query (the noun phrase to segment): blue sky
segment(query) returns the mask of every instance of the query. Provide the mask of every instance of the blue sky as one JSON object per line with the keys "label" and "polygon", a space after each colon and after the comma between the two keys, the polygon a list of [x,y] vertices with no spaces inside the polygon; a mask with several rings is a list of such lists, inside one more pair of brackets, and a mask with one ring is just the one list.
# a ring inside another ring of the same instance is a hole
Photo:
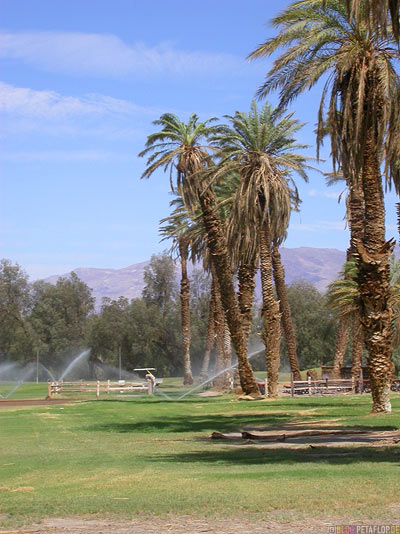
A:
{"label": "blue sky", "polygon": [[[194,111],[203,119],[247,110],[269,66],[268,60],[248,63],[245,56],[273,32],[267,22],[287,3],[281,0],[204,0],[200,2],[171,0],[0,0],[0,57],[2,77],[0,84],[0,117],[1,121],[0,256],[21,264],[33,279],[67,272],[77,267],[121,268],[144,260],[165,248],[158,235],[158,221],[169,214],[169,178],[160,171],[147,181],[139,180],[146,161],[137,157],[153,127],[151,122],[168,110],[185,119]],[[320,173],[311,172],[309,184],[298,183],[303,202],[301,213],[293,215],[285,247],[307,246],[345,249],[349,238],[344,221],[344,202],[337,203],[342,187],[327,188]],[[313,132],[319,97],[319,87],[297,99],[293,106],[296,116],[307,124],[299,134],[299,141],[313,145],[308,155],[315,155]],[[396,235],[394,205],[395,195],[387,196],[388,236]],[[323,154],[328,161],[320,166],[321,170],[330,171],[329,151]]]}

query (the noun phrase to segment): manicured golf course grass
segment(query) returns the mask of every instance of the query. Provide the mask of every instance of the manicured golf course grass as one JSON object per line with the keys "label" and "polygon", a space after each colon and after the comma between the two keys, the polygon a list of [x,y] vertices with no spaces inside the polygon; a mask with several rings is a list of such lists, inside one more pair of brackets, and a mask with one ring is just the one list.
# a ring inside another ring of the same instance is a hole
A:
{"label": "manicured golf course grass", "polygon": [[[393,415],[378,416],[368,415],[371,402],[369,395],[269,400],[240,402],[230,395],[217,398],[187,398],[182,401],[168,401],[158,397],[88,400],[74,404],[0,408],[0,526],[33,522],[44,517],[62,517],[94,515],[99,517],[180,514],[222,516],[255,515],[261,517],[266,514],[279,516],[350,517],[394,520],[399,514],[400,476],[400,444],[385,446],[278,448],[264,448],[252,443],[233,443],[208,439],[213,431],[227,432],[249,427],[277,427],[288,422],[332,424],[355,428],[379,428],[387,430],[400,428],[400,395],[393,394]],[[21,386],[18,397],[45,397],[46,384]]]}

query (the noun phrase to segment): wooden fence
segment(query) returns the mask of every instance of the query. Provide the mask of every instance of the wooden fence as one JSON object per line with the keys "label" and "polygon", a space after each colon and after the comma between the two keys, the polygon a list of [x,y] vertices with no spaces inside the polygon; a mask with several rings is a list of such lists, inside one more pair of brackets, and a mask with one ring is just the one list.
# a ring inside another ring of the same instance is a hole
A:
{"label": "wooden fence", "polygon": [[56,395],[66,393],[95,393],[97,398],[102,394],[133,392],[144,392],[150,395],[154,393],[154,381],[150,380],[146,380],[146,382],[114,381],[107,380],[107,381],[84,382],[82,381],[72,382],[58,381],[48,382],[48,398],[54,398]]}
{"label": "wooden fence", "polygon": [[357,381],[353,378],[349,379],[328,379],[312,380],[309,378],[305,381],[297,381],[291,380],[291,383],[284,385],[284,392],[290,393],[292,397],[295,395],[308,395],[310,396],[318,394],[322,395],[343,393],[348,392],[356,393],[356,389],[358,386]]}

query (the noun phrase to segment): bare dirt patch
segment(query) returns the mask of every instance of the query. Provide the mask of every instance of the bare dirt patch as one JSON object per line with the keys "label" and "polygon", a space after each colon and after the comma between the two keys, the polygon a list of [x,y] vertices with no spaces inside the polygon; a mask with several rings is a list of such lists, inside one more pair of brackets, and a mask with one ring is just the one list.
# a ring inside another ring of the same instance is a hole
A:
{"label": "bare dirt patch", "polygon": [[182,534],[199,534],[203,533],[226,534],[249,534],[268,533],[291,534],[307,533],[312,534],[329,533],[331,528],[340,525],[380,525],[386,522],[367,521],[363,522],[336,518],[320,520],[314,519],[295,521],[291,520],[285,521],[279,521],[275,519],[251,520],[240,518],[215,519],[203,518],[198,519],[186,516],[163,519],[150,519],[116,520],[69,518],[46,519],[40,524],[27,526],[16,530],[0,530],[0,534],[26,534],[30,533],[53,534]]}
{"label": "bare dirt patch", "polygon": [[34,406],[41,406],[65,404],[74,403],[79,401],[75,399],[51,399],[53,400],[45,399],[0,399],[0,409],[9,408],[14,408]]}

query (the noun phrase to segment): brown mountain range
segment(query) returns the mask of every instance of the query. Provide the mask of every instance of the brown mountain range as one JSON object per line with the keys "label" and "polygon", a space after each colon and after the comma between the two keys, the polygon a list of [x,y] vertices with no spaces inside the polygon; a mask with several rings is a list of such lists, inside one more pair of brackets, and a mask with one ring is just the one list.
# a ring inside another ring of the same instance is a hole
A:
{"label": "brown mountain range", "polygon": [[[324,291],[329,283],[336,278],[345,260],[345,252],[335,249],[301,247],[297,248],[286,248],[282,247],[281,252],[283,263],[285,267],[287,284],[300,279],[310,282],[320,291]],[[92,289],[98,306],[100,305],[102,297],[108,297],[115,300],[120,296],[124,296],[129,299],[140,297],[143,287],[143,271],[150,261],[146,261],[118,269],[82,268],[77,268],[73,271]],[[46,282],[55,283],[60,276],[68,276],[68,273],[63,275],[56,275],[46,278]],[[256,295],[260,295],[259,282]],[[177,279],[179,279],[179,271],[177,267]],[[197,266],[191,266],[190,271]]]}

